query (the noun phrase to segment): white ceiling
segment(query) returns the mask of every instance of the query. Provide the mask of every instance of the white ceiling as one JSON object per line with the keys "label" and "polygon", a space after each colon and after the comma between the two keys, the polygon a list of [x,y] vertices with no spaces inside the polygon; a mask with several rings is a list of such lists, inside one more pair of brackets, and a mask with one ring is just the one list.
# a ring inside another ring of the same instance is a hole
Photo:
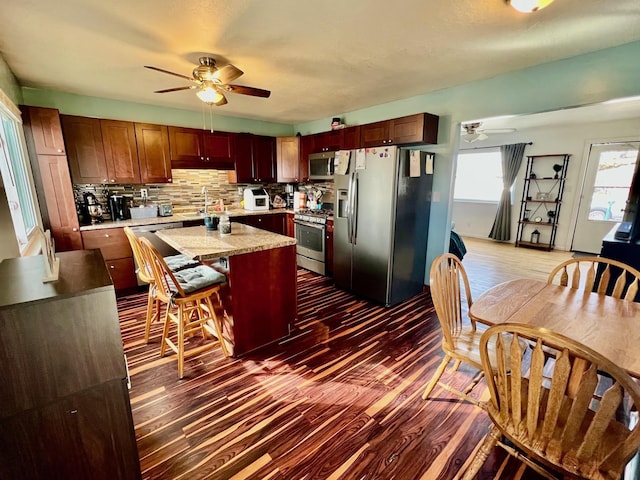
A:
{"label": "white ceiling", "polygon": [[114,99],[200,111],[202,105],[191,90],[155,95],[154,90],[188,85],[185,80],[142,68],[149,64],[189,76],[200,55],[217,57],[219,67],[231,62],[246,73],[233,83],[272,90],[269,100],[229,93],[227,105],[217,108],[215,113],[291,124],[315,120],[501,74],[526,67],[634,41],[640,40],[640,0],[557,0],[544,10],[527,15],[516,12],[501,0],[298,0],[8,0],[0,2],[0,51],[21,85]]}

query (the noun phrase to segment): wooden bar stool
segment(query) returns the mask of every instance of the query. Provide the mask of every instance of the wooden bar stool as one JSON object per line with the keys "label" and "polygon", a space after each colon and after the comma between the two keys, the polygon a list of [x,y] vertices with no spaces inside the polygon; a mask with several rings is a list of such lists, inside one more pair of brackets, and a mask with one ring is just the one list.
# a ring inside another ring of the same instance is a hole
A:
{"label": "wooden bar stool", "polygon": [[[223,340],[223,332],[222,325],[216,314],[212,300],[214,296],[218,305],[220,301],[218,293],[222,284],[226,283],[226,277],[208,266],[202,265],[176,272],[171,271],[163,258],[147,238],[139,238],[142,254],[152,268],[156,289],[156,299],[166,305],[160,355],[165,356],[167,346],[177,353],[178,359],[178,378],[184,378],[184,359],[215,347],[215,343],[208,343],[185,351],[185,337],[193,334],[199,331],[205,339],[209,333],[217,338],[224,354],[230,356]],[[171,324],[175,325],[177,329],[177,340],[173,341],[169,336]]]}
{"label": "wooden bar stool", "polygon": [[[140,243],[138,238],[130,227],[124,227],[124,231],[130,243],[135,261],[138,266],[136,272],[140,280],[149,285],[148,297],[145,322],[145,343],[149,342],[151,324],[156,320],[160,318],[160,302],[157,298],[155,281],[152,269],[151,264],[147,262],[142,254]],[[178,271],[187,268],[191,268],[201,264],[200,262],[190,259],[185,255],[175,255],[168,257],[163,257],[168,267],[173,271]]]}

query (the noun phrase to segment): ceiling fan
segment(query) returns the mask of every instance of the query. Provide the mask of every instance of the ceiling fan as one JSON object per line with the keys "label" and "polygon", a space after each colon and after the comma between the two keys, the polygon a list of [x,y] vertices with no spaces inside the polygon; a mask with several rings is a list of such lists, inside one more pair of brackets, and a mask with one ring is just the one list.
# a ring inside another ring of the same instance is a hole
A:
{"label": "ceiling fan", "polygon": [[216,67],[216,59],[209,57],[199,57],[199,65],[194,68],[191,77],[181,74],[169,71],[158,67],[145,65],[144,67],[153,70],[179,77],[192,82],[192,85],[177,87],[155,91],[154,93],[165,93],[183,90],[192,89],[197,90],[196,94],[200,100],[211,105],[221,106],[228,103],[224,93],[233,93],[268,98],[271,92],[267,90],[229,83],[243,75],[243,71],[231,64],[226,65],[220,68]]}
{"label": "ceiling fan", "polygon": [[464,141],[468,143],[472,143],[476,141],[481,141],[490,137],[484,132],[499,133],[512,133],[516,131],[516,128],[493,129],[485,129],[481,128],[482,122],[470,122],[472,123],[462,124],[463,133],[461,137]]}

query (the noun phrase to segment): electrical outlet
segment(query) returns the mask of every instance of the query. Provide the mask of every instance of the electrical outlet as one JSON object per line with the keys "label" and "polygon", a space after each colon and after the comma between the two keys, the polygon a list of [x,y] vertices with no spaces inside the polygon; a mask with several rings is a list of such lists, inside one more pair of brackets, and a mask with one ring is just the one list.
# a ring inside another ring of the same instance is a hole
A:
{"label": "electrical outlet", "polygon": [[143,200],[147,199],[148,192],[147,189],[144,188],[140,190],[141,197]]}
{"label": "electrical outlet", "polygon": [[238,188],[237,186],[237,193],[240,195],[242,195],[244,191],[244,188],[239,186]]}

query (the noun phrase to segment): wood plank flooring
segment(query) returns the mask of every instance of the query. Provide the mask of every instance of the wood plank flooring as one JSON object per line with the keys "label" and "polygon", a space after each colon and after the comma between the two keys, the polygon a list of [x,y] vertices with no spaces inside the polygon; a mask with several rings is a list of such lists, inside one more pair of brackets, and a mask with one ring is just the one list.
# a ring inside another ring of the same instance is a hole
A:
{"label": "wood plank flooring", "polygon": [[[331,279],[302,270],[298,271],[299,319],[291,338],[244,359],[226,359],[217,348],[185,362],[185,379],[178,381],[175,355],[159,358],[160,323],[154,324],[149,345],[143,342],[146,296],[145,292],[118,299],[121,329],[133,384],[130,395],[143,479],[454,479],[488,430],[489,419],[480,408],[458,401],[438,387],[427,402],[420,399],[423,389],[442,357],[439,325],[428,293],[421,294],[397,307],[385,309],[332,287]],[[510,260],[500,251],[492,261],[490,252],[492,243],[465,239],[469,252],[464,261],[474,286],[474,296],[511,275],[522,276],[546,268],[538,261]],[[539,478],[497,449],[478,475],[479,479]],[[458,373],[442,377],[459,388],[471,380],[477,371],[463,366]],[[484,384],[478,385],[472,395],[485,398]],[[535,251],[506,246],[524,256]]]}

